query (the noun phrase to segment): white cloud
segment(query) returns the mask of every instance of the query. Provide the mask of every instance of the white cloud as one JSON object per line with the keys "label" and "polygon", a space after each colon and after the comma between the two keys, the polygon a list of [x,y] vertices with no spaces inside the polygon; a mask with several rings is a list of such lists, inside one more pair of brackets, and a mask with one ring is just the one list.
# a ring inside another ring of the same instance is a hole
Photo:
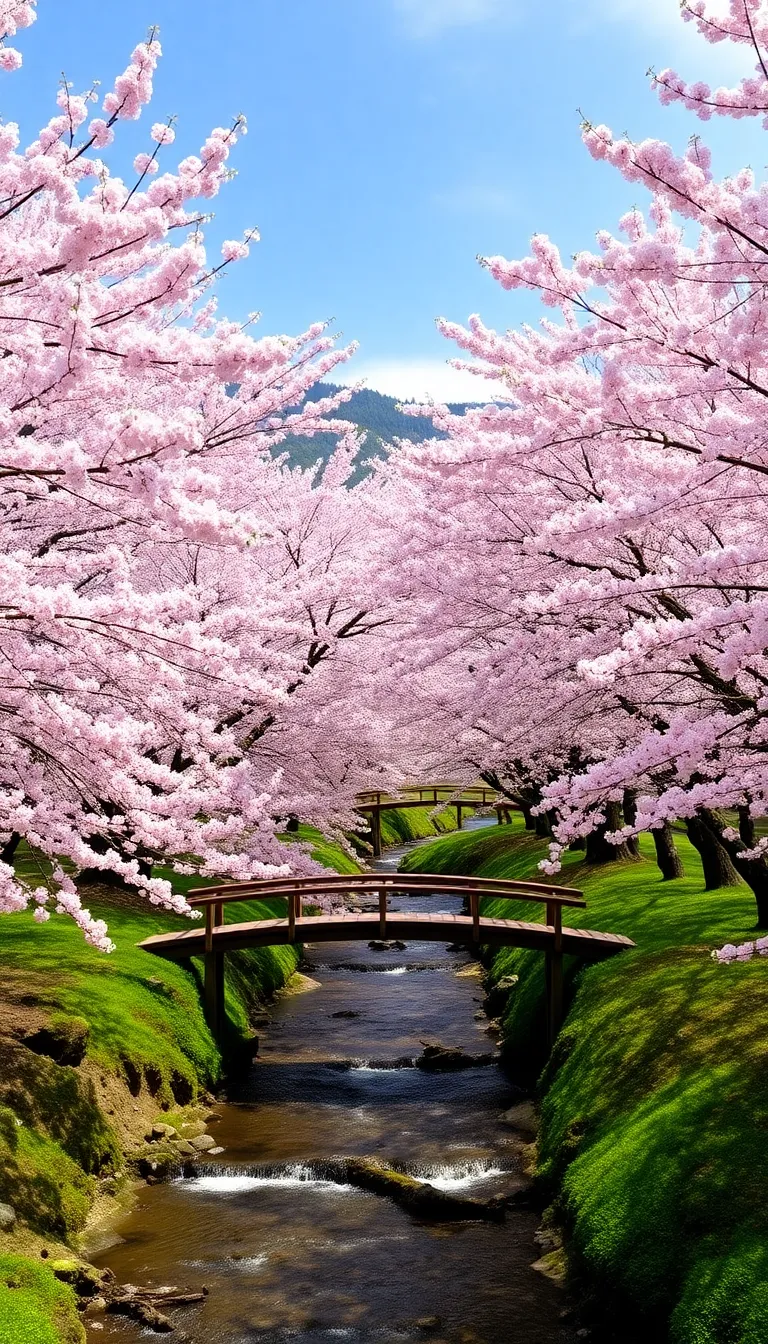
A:
{"label": "white cloud", "polygon": [[492,18],[510,8],[510,0],[394,0],[395,7],[402,17],[407,33],[414,38],[428,38],[439,34],[448,28],[469,26]]}
{"label": "white cloud", "polygon": [[501,385],[454,368],[438,359],[392,359],[361,361],[353,360],[345,369],[339,381],[349,385],[363,380],[368,387],[401,400],[445,402],[486,401],[509,396],[509,392]]}

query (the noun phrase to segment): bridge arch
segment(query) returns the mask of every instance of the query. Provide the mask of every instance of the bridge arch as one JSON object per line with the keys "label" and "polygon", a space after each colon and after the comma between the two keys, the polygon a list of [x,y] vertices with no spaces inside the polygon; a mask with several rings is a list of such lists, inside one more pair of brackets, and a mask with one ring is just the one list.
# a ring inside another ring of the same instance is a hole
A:
{"label": "bridge arch", "polygon": [[[620,935],[563,925],[563,908],[586,908],[581,890],[542,883],[436,874],[366,873],[352,876],[329,873],[317,876],[274,878],[195,889],[188,894],[191,905],[204,911],[206,924],[177,932],[155,935],[139,944],[145,950],[172,961],[204,956],[206,1011],[212,1030],[220,1031],[224,1018],[225,954],[245,948],[329,941],[368,941],[375,937],[530,948],[544,953],[549,1040],[552,1044],[563,1015],[563,956],[572,954],[589,961],[602,960],[634,946],[631,940]],[[276,896],[286,901],[285,918],[225,923],[225,908],[242,901]],[[463,897],[468,913],[415,913],[389,910],[390,896]],[[530,902],[544,907],[544,922],[492,918],[481,914],[482,899]],[[361,896],[378,901],[378,913],[345,910],[348,899],[359,900]],[[305,904],[317,909],[318,904],[331,907],[322,914],[304,914]]]}

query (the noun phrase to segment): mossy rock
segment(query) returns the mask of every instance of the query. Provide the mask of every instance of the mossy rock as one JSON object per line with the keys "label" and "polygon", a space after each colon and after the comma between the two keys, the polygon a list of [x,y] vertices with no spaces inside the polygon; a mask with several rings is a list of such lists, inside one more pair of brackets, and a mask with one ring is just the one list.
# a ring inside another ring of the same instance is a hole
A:
{"label": "mossy rock", "polygon": [[74,1259],[60,1259],[49,1261],[49,1266],[54,1275],[60,1282],[68,1284],[72,1287],[79,1298],[91,1298],[97,1295],[112,1278],[111,1272],[99,1269],[91,1264]]}
{"label": "mossy rock", "polygon": [[503,1205],[494,1199],[483,1201],[451,1194],[372,1158],[347,1158],[320,1164],[319,1170],[324,1170],[334,1178],[374,1194],[389,1198],[415,1216],[426,1221],[482,1221],[503,1222],[505,1214]]}
{"label": "mossy rock", "polygon": [[182,1170],[184,1160],[178,1149],[168,1142],[150,1142],[130,1158],[130,1164],[140,1177],[150,1182],[161,1182],[170,1180]]}

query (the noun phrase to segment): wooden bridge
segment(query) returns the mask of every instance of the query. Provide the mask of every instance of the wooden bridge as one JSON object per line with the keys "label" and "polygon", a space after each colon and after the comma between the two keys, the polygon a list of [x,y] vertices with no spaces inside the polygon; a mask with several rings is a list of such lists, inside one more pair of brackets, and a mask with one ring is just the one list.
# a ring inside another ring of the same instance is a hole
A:
{"label": "wooden bridge", "polygon": [[[224,955],[240,949],[288,944],[393,939],[525,947],[544,952],[549,1040],[553,1041],[562,1019],[564,954],[590,961],[601,960],[634,946],[631,940],[620,935],[563,926],[563,907],[585,908],[586,902],[580,890],[533,882],[433,874],[373,873],[340,875],[330,872],[319,876],[276,878],[197,889],[189,893],[190,904],[205,911],[205,926],[152,936],[139,945],[145,950],[175,961],[204,956],[206,1011],[211,1028],[219,1031],[224,1019]],[[286,900],[286,918],[225,923],[225,907],[239,902],[276,897]],[[443,898],[461,896],[469,913],[412,913],[388,909],[389,896]],[[481,914],[481,901],[500,900],[544,904],[545,923],[494,918]],[[334,901],[342,906],[347,899],[376,901],[377,911],[333,910]],[[330,913],[304,914],[305,904],[316,911],[319,902],[331,905]]]}
{"label": "wooden bridge", "polygon": [[517,807],[510,800],[500,797],[496,790],[481,785],[465,787],[450,783],[406,785],[395,794],[384,791],[371,790],[359,793],[355,806],[357,811],[370,816],[371,842],[374,857],[380,857],[382,850],[381,815],[385,811],[428,806],[432,808],[442,804],[456,808],[458,829],[462,827],[463,811],[481,808],[494,808],[500,824],[503,816]]}

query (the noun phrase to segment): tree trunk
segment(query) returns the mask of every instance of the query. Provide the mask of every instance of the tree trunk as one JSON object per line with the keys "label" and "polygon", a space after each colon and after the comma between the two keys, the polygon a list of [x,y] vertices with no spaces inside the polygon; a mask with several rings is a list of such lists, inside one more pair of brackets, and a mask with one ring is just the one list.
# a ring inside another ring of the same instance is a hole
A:
{"label": "tree trunk", "polygon": [[520,807],[524,818],[525,828],[527,831],[536,830],[536,822],[534,817],[533,817],[530,804],[520,801]]}
{"label": "tree trunk", "polygon": [[[636,791],[631,789],[626,789],[624,793],[623,804],[623,809],[624,821],[626,825],[634,825],[637,816]],[[628,849],[633,856],[639,858],[640,854],[639,838],[636,836],[631,836],[626,842]]]}
{"label": "tree trunk", "polygon": [[715,890],[720,888],[739,884],[739,875],[726,850],[718,838],[717,834],[706,821],[706,809],[702,809],[692,817],[686,819],[686,825],[689,838],[699,853],[702,863],[705,881],[705,890]]}
{"label": "tree trunk", "polygon": [[609,844],[605,837],[607,832],[613,832],[621,829],[623,824],[621,809],[618,803],[613,802],[606,805],[606,821],[587,836],[586,859],[587,864],[599,865],[635,857],[625,842],[618,845]]}
{"label": "tree trunk", "polygon": [[675,845],[672,828],[668,820],[661,827],[651,828],[651,834],[655,844],[657,864],[665,881],[683,877],[685,873],[683,864]]}
{"label": "tree trunk", "polygon": [[21,835],[17,832],[13,832],[0,850],[0,861],[12,866],[16,851],[21,840]]}
{"label": "tree trunk", "polygon": [[[725,839],[723,834],[726,824],[725,816],[715,810],[701,809],[702,819],[708,830],[717,836],[719,841],[728,854],[737,873],[751,889],[755,897],[757,908],[757,923],[759,928],[768,928],[768,861],[765,856],[747,860],[741,857],[740,850],[741,846],[734,841]],[[739,808],[739,830],[742,846],[753,848],[757,840],[753,820],[747,808]]]}
{"label": "tree trunk", "polygon": [[537,836],[542,838],[551,839],[553,834],[552,829],[551,814],[547,812],[538,814],[535,818],[535,832]]}

